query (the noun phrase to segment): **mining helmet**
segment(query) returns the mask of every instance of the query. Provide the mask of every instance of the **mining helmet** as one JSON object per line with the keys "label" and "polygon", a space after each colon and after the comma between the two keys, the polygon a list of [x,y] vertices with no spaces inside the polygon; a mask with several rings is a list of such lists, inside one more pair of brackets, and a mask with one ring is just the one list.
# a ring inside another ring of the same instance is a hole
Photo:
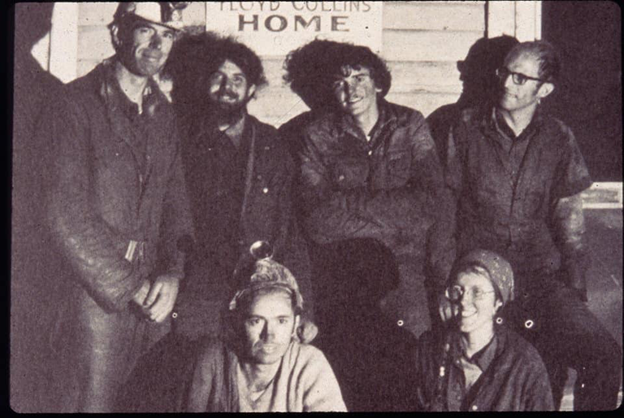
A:
{"label": "mining helmet", "polygon": [[268,242],[262,241],[258,241],[251,245],[249,252],[252,257],[248,264],[242,269],[237,271],[234,275],[239,288],[229,305],[229,310],[233,311],[238,308],[238,304],[242,297],[249,293],[265,288],[278,288],[287,291],[294,299],[296,307],[301,310],[303,309],[303,298],[296,280],[290,270],[281,264],[273,260],[273,248]]}
{"label": "mining helmet", "polygon": [[127,18],[131,18],[138,19],[170,28],[177,31],[182,30],[183,26],[182,15],[182,10],[187,7],[189,2],[120,2],[118,7],[114,15],[114,23]]}

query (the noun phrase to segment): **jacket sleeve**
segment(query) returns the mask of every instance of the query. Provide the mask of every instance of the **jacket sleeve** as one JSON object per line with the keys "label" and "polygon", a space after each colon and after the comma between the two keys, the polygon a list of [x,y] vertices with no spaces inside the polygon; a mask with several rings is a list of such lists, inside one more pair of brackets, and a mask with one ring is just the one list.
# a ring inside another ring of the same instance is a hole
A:
{"label": "jacket sleeve", "polygon": [[527,376],[522,389],[523,397],[523,411],[555,411],[554,404],[550,383],[546,369],[541,359],[535,350],[532,350],[534,360],[525,363],[523,367],[529,369]]}
{"label": "jacket sleeve", "polygon": [[366,198],[369,192],[364,188],[347,191],[332,190],[328,169],[322,160],[320,152],[310,138],[310,134],[307,131],[304,135],[304,144],[301,156],[301,194],[304,205],[303,226],[312,240],[319,244],[327,244],[341,239],[360,238],[374,238],[391,247],[396,239],[396,231],[381,220],[375,220],[360,210],[361,204]]}
{"label": "jacket sleeve", "polygon": [[171,174],[167,184],[167,188],[163,204],[163,216],[161,226],[161,233],[162,265],[165,273],[182,279],[184,275],[184,267],[185,261],[193,250],[194,234],[187,191],[183,169],[177,130],[174,136],[177,146],[175,156],[172,163]]}
{"label": "jacket sleeve", "polygon": [[568,286],[576,290],[583,301],[587,301],[587,295],[586,272],[590,264],[590,258],[585,238],[585,226],[581,195],[577,194],[570,197],[562,198],[558,199],[555,203],[550,224],[553,237],[556,244],[562,256],[563,273]]}
{"label": "jacket sleeve", "polygon": [[590,187],[592,182],[583,158],[572,132],[567,126],[561,124],[564,145],[561,150],[561,158],[556,170],[556,176],[552,194],[553,200],[549,225],[553,239],[562,256],[562,274],[565,275],[564,282],[570,287],[578,291],[583,300],[587,302],[586,287],[586,272],[590,264],[590,257],[585,238],[585,226],[583,213],[581,192]]}
{"label": "jacket sleeve", "polygon": [[97,302],[106,309],[116,311],[123,309],[142,285],[142,279],[138,267],[124,259],[125,254],[129,241],[112,231],[98,215],[93,206],[93,176],[91,165],[94,159],[89,146],[90,131],[87,122],[89,117],[78,102],[61,101],[51,108],[42,128],[43,141],[50,141],[53,160],[51,167],[50,186],[48,190],[48,220],[54,240],[76,273],[73,277],[80,282]]}

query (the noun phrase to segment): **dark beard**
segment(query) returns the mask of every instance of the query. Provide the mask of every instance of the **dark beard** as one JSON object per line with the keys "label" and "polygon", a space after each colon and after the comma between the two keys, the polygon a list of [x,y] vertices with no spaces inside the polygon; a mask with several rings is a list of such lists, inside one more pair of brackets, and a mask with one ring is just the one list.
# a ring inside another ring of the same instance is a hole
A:
{"label": "dark beard", "polygon": [[238,121],[246,112],[246,107],[249,100],[247,100],[234,104],[230,104],[219,102],[213,104],[214,113],[215,119],[221,123],[228,123],[232,124]]}

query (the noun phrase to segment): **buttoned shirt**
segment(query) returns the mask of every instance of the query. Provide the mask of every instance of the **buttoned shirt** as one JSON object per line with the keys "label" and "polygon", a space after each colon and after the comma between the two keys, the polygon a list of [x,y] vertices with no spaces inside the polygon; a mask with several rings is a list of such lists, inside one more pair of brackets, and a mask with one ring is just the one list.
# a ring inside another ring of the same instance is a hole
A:
{"label": "buttoned shirt", "polygon": [[591,185],[590,177],[571,130],[559,120],[544,115],[538,110],[529,126],[516,138],[510,137],[508,128],[493,108],[467,109],[450,135],[448,150],[446,178],[458,201],[458,254],[477,248],[492,250],[509,260],[519,279],[518,287],[536,284],[522,284],[523,279],[534,280],[556,273],[562,265],[562,258],[571,263],[579,259],[573,249],[566,247],[568,240],[555,219],[555,208],[560,199],[576,195]]}
{"label": "buttoned shirt", "polygon": [[[495,327],[495,336],[489,344],[469,359],[463,353],[460,343],[460,333],[456,330],[440,330],[427,332],[419,338],[416,353],[416,383],[414,391],[418,400],[414,410],[435,411],[542,411],[553,410],[553,399],[546,369],[536,349],[514,332],[504,327]],[[466,383],[474,382],[467,388]]]}
{"label": "buttoned shirt", "polygon": [[496,334],[493,339],[483,348],[471,357],[468,357],[463,350],[457,350],[453,355],[449,370],[449,375],[447,391],[447,402],[449,411],[461,411],[466,409],[462,407],[467,395],[481,376],[488,368],[496,356],[497,341]]}
{"label": "buttoned shirt", "polygon": [[[231,276],[231,270],[238,260],[241,234],[240,230],[241,214],[245,190],[245,181],[250,150],[251,130],[249,124],[239,124],[232,130],[221,131],[215,122],[207,118],[199,135],[189,139],[184,151],[188,187],[197,233],[197,251],[203,255],[214,255],[215,258],[202,258],[198,263],[210,262],[211,276],[226,279]],[[239,137],[238,148],[228,134]],[[218,261],[215,267],[214,260]]]}

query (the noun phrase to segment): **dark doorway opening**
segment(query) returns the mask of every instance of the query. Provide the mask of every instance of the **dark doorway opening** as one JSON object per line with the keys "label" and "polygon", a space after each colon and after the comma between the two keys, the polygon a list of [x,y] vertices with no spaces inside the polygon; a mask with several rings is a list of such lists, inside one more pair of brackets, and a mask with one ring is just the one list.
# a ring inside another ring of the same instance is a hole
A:
{"label": "dark doorway opening", "polygon": [[542,37],[557,47],[561,52],[564,66],[560,85],[546,104],[550,112],[570,126],[575,134],[593,180],[599,182],[622,182],[622,95],[621,72],[621,9],[617,3],[609,1],[544,1],[542,12],[543,16]]}

